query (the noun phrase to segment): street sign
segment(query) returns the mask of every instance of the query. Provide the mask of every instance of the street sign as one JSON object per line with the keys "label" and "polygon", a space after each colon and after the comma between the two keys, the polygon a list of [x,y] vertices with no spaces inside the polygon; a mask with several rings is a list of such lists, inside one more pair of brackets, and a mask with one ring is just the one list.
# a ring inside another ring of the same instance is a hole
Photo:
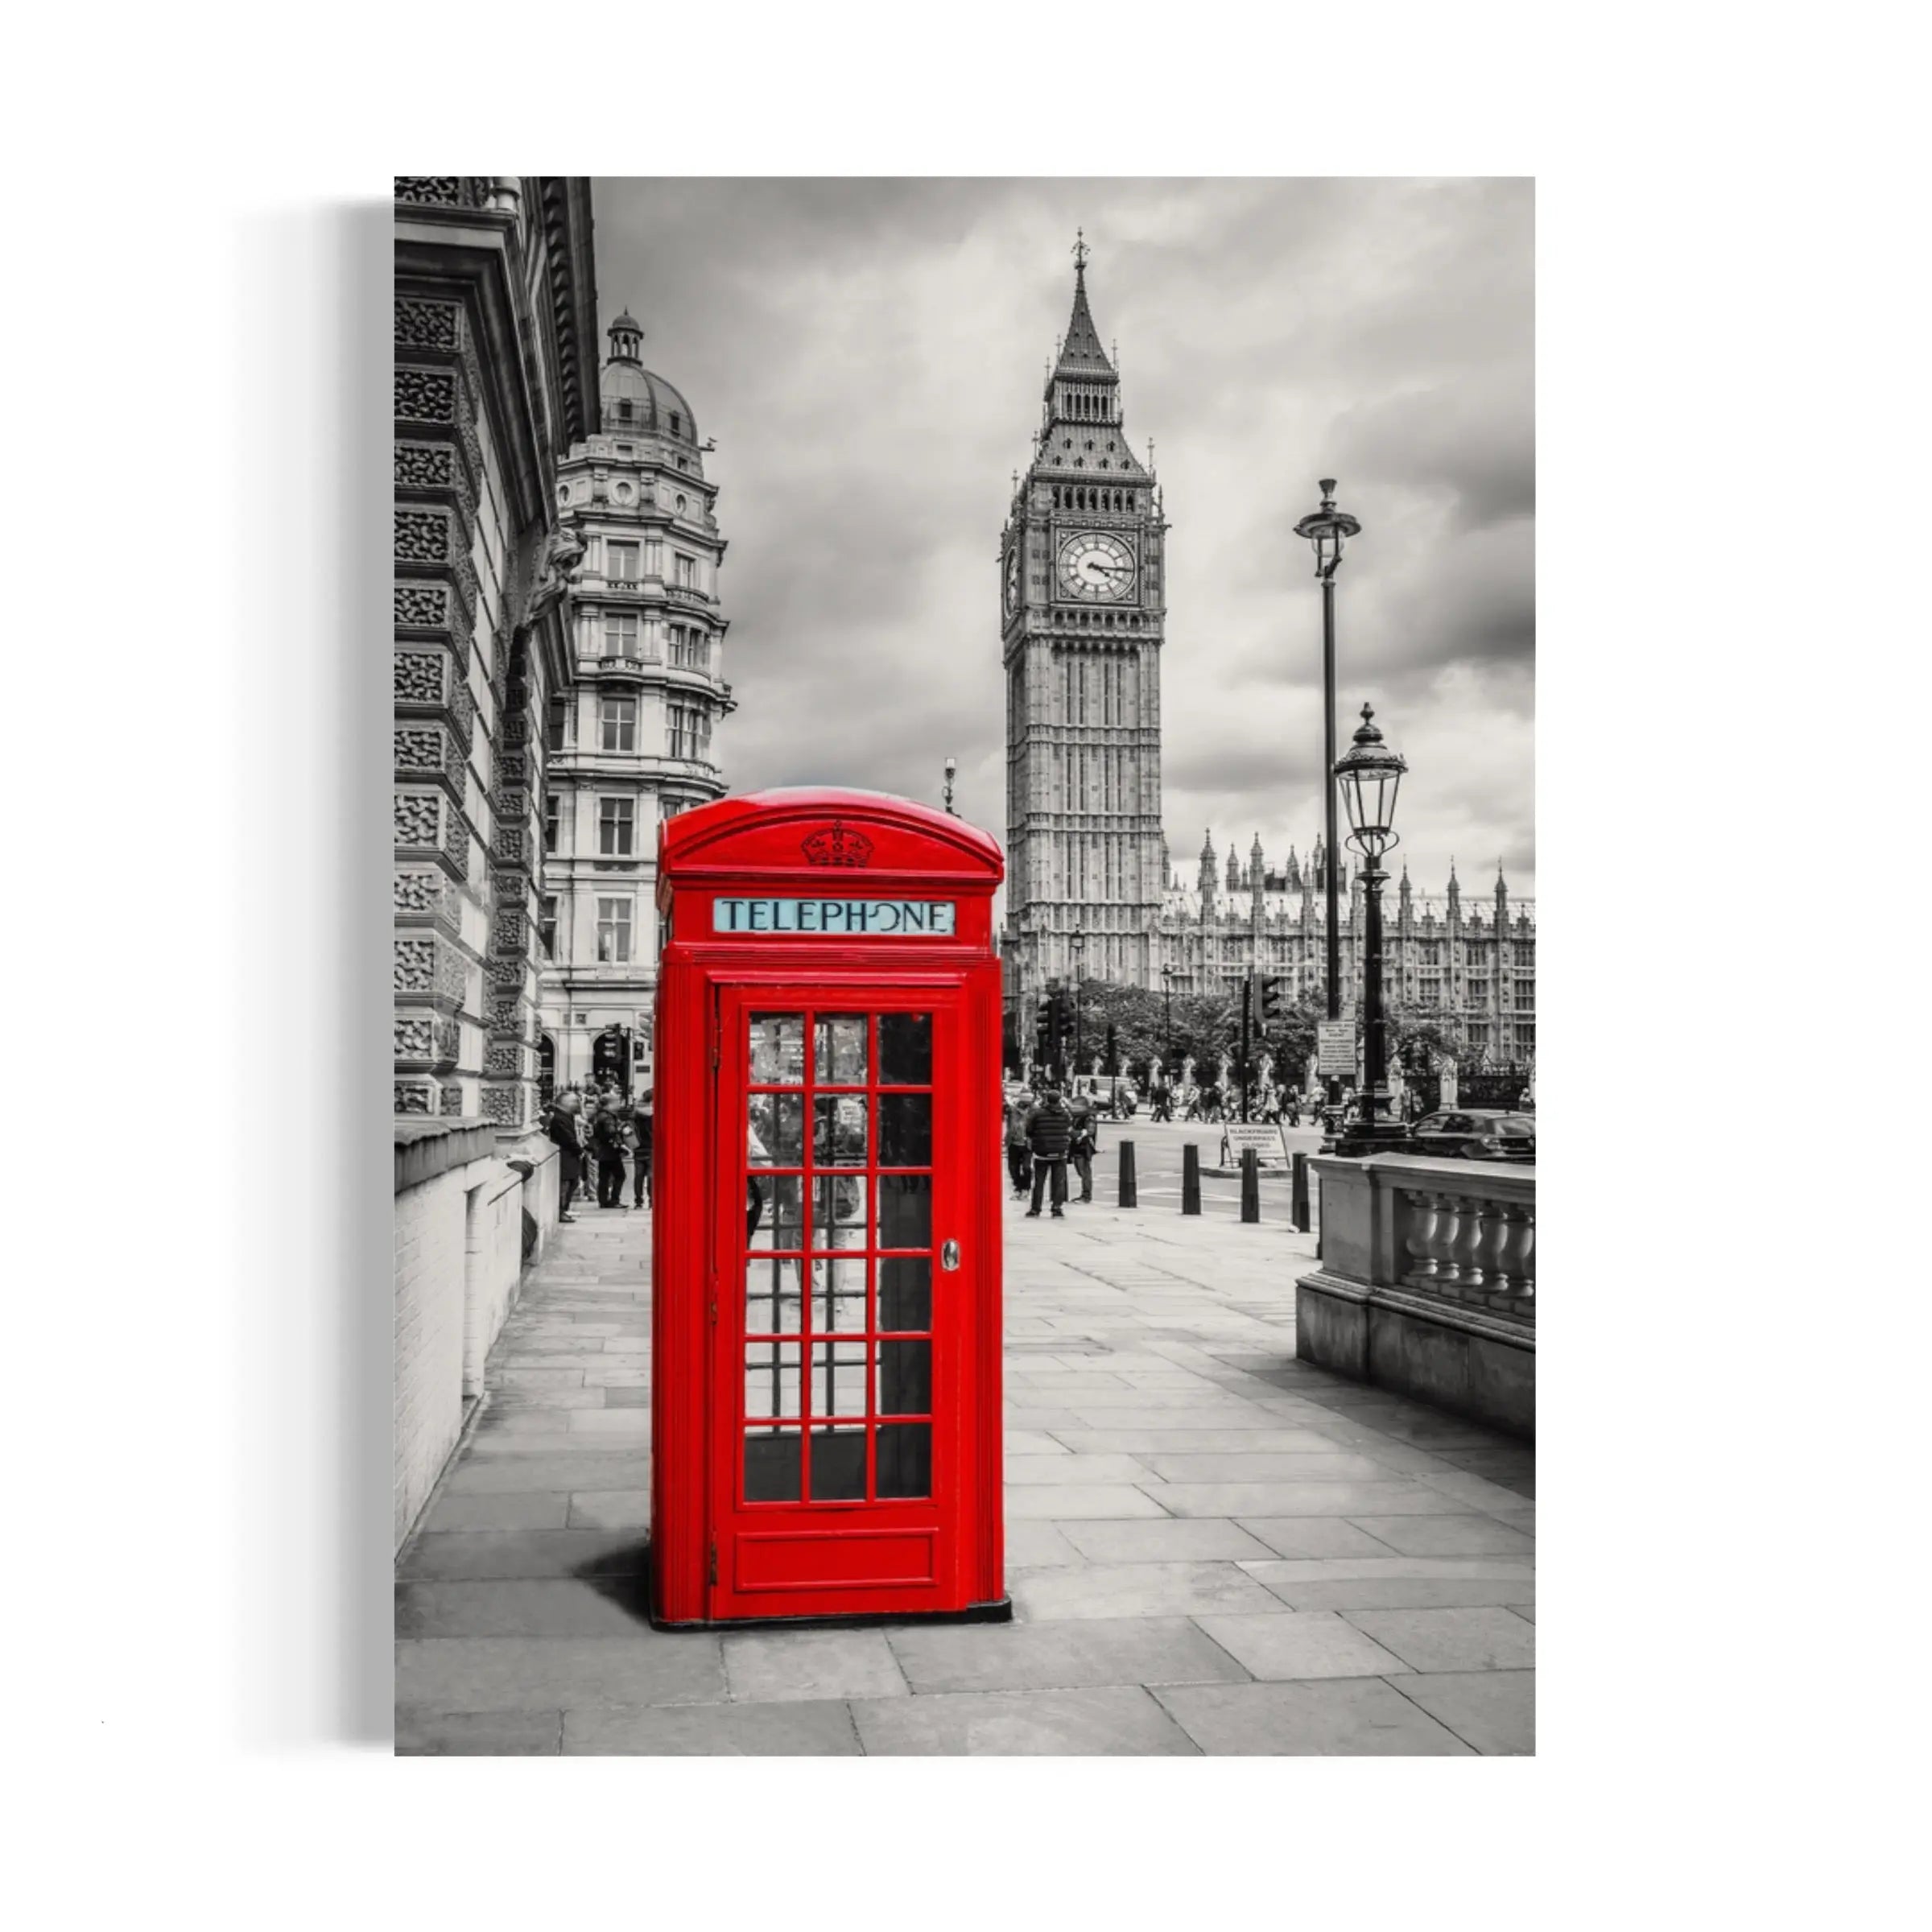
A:
{"label": "street sign", "polygon": [[1323,1021],[1318,1023],[1318,1074],[1352,1077],[1356,1071],[1356,1027],[1352,1020]]}
{"label": "street sign", "polygon": [[1289,1158],[1285,1140],[1279,1125],[1257,1122],[1229,1122],[1223,1128],[1220,1166],[1228,1166],[1237,1165],[1244,1151],[1251,1148],[1256,1152],[1261,1166],[1287,1166]]}

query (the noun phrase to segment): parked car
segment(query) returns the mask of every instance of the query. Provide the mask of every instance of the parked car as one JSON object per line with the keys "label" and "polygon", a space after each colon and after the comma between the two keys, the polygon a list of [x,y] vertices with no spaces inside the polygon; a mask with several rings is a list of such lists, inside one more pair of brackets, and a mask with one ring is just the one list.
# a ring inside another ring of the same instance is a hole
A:
{"label": "parked car", "polygon": [[1416,1152],[1433,1157],[1532,1162],[1535,1160],[1535,1124],[1533,1117],[1520,1113],[1486,1108],[1433,1113],[1416,1122],[1411,1130]]}

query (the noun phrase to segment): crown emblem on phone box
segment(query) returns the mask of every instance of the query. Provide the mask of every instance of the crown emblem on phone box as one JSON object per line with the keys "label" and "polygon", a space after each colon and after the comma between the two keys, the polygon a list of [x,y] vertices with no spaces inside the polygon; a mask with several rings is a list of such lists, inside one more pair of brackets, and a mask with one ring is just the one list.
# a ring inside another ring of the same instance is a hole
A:
{"label": "crown emblem on phone box", "polygon": [[869,863],[873,848],[873,842],[861,833],[846,828],[840,821],[835,820],[829,828],[813,834],[801,842],[807,861],[815,865],[852,868],[863,867]]}

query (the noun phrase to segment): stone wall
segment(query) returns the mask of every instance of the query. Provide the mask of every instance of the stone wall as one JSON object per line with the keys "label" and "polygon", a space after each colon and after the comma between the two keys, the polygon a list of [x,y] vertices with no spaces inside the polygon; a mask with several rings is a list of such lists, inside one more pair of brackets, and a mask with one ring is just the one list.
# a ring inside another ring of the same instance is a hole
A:
{"label": "stone wall", "polygon": [[1360,1381],[1416,1397],[1511,1433],[1534,1438],[1535,1400],[1535,1169],[1504,1164],[1381,1155],[1366,1160],[1320,1157],[1311,1162],[1321,1185],[1321,1266],[1297,1282],[1297,1356]]}
{"label": "stone wall", "polygon": [[473,1117],[441,1121],[412,1117],[396,1121],[394,1236],[394,1538],[398,1549],[415,1522],[461,1435],[469,1405],[482,1394],[486,1356],[519,1292],[525,1265],[541,1254],[557,1221],[557,1150],[533,1137],[498,1153],[493,1125]]}

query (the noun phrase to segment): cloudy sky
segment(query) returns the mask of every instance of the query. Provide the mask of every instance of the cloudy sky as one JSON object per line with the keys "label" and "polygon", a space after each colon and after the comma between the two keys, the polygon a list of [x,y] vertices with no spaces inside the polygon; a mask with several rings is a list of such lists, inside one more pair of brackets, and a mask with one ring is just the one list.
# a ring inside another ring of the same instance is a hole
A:
{"label": "cloudy sky", "polygon": [[1164,673],[1164,818],[1174,862],[1190,881],[1205,828],[1245,854],[1257,831],[1272,863],[1319,828],[1321,626],[1311,551],[1292,531],[1329,475],[1364,527],[1337,580],[1343,743],[1364,698],[1410,766],[1398,823],[1417,885],[1439,890],[1452,854],[1465,888],[1488,886],[1500,857],[1513,889],[1534,890],[1533,193],[1527,180],[601,180],[596,185],[597,277],[605,324],[627,303],[646,329],[644,358],[689,398],[721,492],[728,671],[741,704],[717,740],[731,787],[842,782],[937,800],[943,756],[959,758],[958,809],[1003,835],[1003,708],[997,550],[1016,469],[1026,467],[1047,364],[1071,310],[1075,228],[1089,243],[1088,294],[1103,339],[1118,343],[1126,429],[1139,452],[1152,436],[1170,530]]}

